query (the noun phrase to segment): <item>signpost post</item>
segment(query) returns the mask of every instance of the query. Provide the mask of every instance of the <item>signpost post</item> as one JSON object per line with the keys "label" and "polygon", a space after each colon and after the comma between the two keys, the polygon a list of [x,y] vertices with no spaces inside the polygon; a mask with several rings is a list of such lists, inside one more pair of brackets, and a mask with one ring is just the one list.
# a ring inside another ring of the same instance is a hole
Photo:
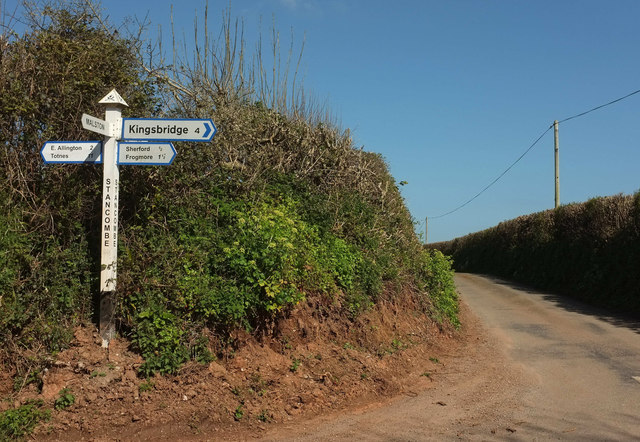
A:
{"label": "signpost post", "polygon": [[41,155],[45,163],[103,163],[103,198],[101,224],[101,256],[99,324],[103,347],[108,347],[110,341],[115,335],[115,320],[117,261],[119,178],[119,165],[171,165],[176,155],[176,151],[171,141],[210,142],[217,131],[212,119],[165,119],[121,118],[122,108],[128,106],[124,99],[114,89],[98,102],[106,105],[105,120],[86,114],[81,115],[83,128],[104,136],[104,141],[50,141],[45,143],[41,150]]}
{"label": "signpost post", "polygon": [[106,348],[115,335],[115,312],[116,298],[115,294],[117,271],[118,204],[119,194],[119,170],[117,160],[117,149],[116,136],[111,132],[111,127],[116,127],[120,121],[122,108],[128,105],[117,92],[114,90],[98,102],[106,105],[104,126],[97,118],[90,120],[87,115],[83,115],[83,127],[86,120],[93,122],[90,126],[100,130],[105,136],[103,144],[103,199],[101,224],[102,228],[101,238],[100,309],[99,313],[100,331],[102,338],[102,346]]}

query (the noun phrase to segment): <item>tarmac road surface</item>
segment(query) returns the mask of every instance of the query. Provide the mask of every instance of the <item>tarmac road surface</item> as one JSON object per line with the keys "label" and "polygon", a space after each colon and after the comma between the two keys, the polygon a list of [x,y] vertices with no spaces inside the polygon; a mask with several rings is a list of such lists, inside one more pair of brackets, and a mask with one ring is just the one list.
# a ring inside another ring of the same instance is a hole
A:
{"label": "tarmac road surface", "polygon": [[456,283],[462,299],[462,315],[469,340],[460,353],[446,358],[448,370],[434,382],[435,387],[410,396],[402,396],[379,406],[296,424],[265,436],[265,440],[334,441],[514,440],[640,440],[640,321],[622,318],[563,297],[544,293],[493,278],[469,274],[456,274]]}

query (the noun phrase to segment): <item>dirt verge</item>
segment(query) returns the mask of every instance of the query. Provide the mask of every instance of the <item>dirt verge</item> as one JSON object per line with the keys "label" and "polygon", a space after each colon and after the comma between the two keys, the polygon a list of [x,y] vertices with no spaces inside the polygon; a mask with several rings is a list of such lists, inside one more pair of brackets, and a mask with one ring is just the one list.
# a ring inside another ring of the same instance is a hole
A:
{"label": "dirt verge", "polygon": [[[403,392],[411,395],[434,386],[440,371],[447,370],[442,355],[454,354],[465,334],[435,325],[408,297],[394,303],[383,301],[353,322],[338,314],[339,307],[325,301],[311,300],[299,306],[276,326],[278,333],[269,337],[256,337],[239,331],[234,337],[234,345],[209,364],[189,363],[175,375],[141,379],[136,372],[142,361],[125,339],[113,340],[108,351],[101,348],[97,330],[86,327],[77,328],[72,346],[56,356],[44,376],[41,391],[32,384],[12,394],[13,382],[8,375],[1,379],[0,394],[11,399],[2,403],[0,411],[35,398],[43,400],[52,411],[52,420],[40,425],[33,434],[37,440],[208,440],[212,438],[237,440],[257,437],[282,426],[339,410],[359,408],[386,401]],[[74,396],[74,402],[62,409],[54,410],[54,403],[64,388]]]}

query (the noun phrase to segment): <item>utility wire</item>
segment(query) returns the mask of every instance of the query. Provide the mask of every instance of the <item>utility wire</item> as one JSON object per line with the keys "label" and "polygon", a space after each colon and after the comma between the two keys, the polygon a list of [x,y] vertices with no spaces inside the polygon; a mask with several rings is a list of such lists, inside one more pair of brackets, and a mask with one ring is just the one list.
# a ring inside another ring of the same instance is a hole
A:
{"label": "utility wire", "polygon": [[640,93],[640,89],[639,89],[624,96],[609,102],[608,103],[597,106],[591,109],[586,111],[572,116],[559,121],[559,123],[562,123],[570,120],[576,118],[583,116],[594,111],[610,105],[616,103],[625,99],[638,93]]}
{"label": "utility wire", "polygon": [[[553,123],[535,140],[533,144],[528,147],[520,157],[519,157],[496,178],[470,199],[459,206],[443,214],[432,217],[427,217],[430,219],[436,219],[444,217],[458,211],[473,201],[481,195],[498,181],[516,165],[519,161],[523,159],[526,154],[535,147],[538,142],[553,128]],[[566,118],[559,121],[561,123],[583,116],[597,110],[621,101],[634,95],[640,93],[640,89],[604,104],[600,105],[588,110]]]}
{"label": "utility wire", "polygon": [[473,201],[477,198],[492,186],[504,176],[512,168],[536,145],[553,126],[553,124],[543,132],[524,152],[521,156],[517,159],[495,179],[474,196],[470,199],[464,203],[450,211],[435,217],[427,217],[430,219],[438,219],[453,213],[461,209]]}

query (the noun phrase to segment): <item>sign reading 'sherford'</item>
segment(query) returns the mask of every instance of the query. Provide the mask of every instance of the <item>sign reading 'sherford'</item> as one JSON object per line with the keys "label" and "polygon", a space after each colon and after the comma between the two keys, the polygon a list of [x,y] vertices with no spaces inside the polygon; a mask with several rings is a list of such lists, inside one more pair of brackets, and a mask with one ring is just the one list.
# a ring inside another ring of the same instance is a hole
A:
{"label": "sign reading 'sherford'", "polygon": [[83,128],[105,136],[103,141],[50,141],[45,143],[41,150],[41,155],[45,163],[103,163],[103,191],[101,249],[100,300],[100,330],[105,348],[115,334],[114,316],[117,267],[118,212],[119,188],[119,165],[170,165],[176,156],[176,151],[171,141],[210,142],[217,131],[212,119],[167,119],[121,118],[121,109],[128,105],[115,89],[98,102],[106,105],[105,120],[84,113],[81,120]]}

